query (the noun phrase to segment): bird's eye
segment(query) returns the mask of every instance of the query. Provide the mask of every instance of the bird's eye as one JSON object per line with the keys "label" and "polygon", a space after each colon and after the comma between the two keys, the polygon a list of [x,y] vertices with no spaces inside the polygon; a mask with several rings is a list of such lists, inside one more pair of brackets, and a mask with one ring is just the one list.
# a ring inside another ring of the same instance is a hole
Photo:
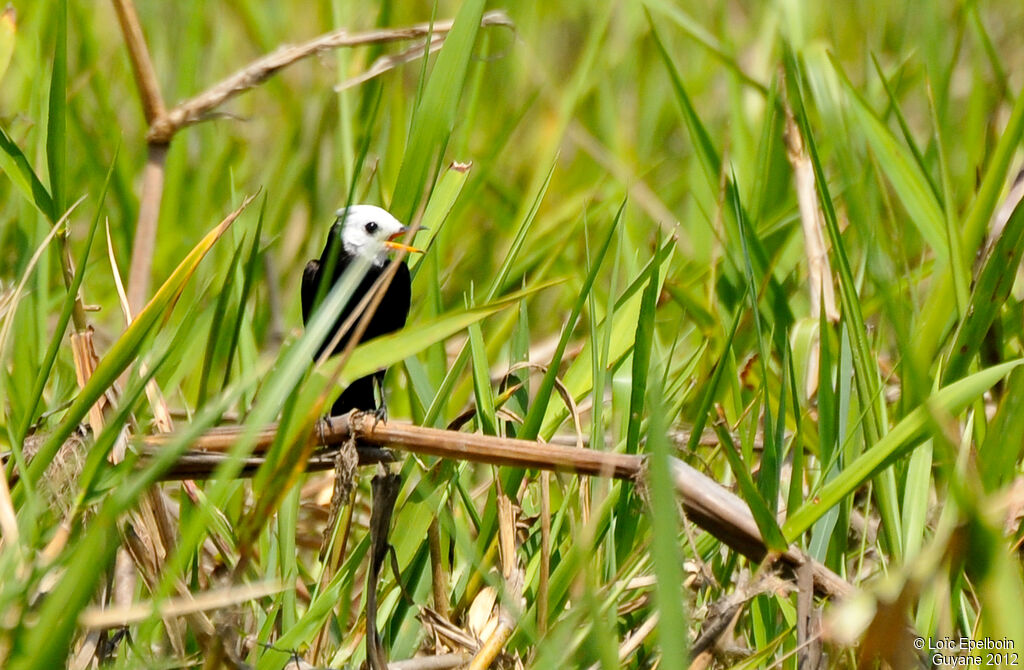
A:
{"label": "bird's eye", "polygon": [[372,235],[377,231],[379,227],[376,222],[371,221],[365,224],[364,228],[367,233]]}

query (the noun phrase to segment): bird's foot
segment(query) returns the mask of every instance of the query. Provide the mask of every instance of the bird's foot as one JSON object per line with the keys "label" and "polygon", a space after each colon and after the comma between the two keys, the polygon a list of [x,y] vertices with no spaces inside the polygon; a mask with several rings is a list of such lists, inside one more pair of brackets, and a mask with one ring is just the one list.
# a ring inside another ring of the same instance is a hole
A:
{"label": "bird's foot", "polygon": [[373,420],[373,425],[370,429],[371,431],[376,429],[377,425],[382,422],[387,423],[388,415],[386,406],[382,406],[374,410],[368,410],[362,411],[358,410],[354,410],[362,420],[365,416],[368,420],[371,416]]}
{"label": "bird's foot", "polygon": [[333,433],[334,428],[332,418],[330,414],[324,414],[317,423],[317,429],[321,444],[326,442],[327,433]]}

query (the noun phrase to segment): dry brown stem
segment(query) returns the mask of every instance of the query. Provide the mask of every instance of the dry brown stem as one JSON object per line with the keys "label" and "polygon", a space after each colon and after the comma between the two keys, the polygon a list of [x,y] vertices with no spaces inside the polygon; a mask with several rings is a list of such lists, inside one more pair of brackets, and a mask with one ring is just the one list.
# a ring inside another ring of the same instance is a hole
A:
{"label": "dry brown stem", "polygon": [[112,0],[128,50],[146,121],[151,124],[165,113],[164,104],[155,72],[133,2],[129,0]]}
{"label": "dry brown stem", "polygon": [[148,299],[152,262],[157,232],[157,226],[164,182],[165,166],[168,147],[164,144],[149,144],[147,161],[144,169],[138,216],[133,244],[128,283],[128,303],[133,314],[137,314],[142,311]]}
{"label": "dry brown stem", "polygon": [[[365,447],[388,448],[453,459],[542,470],[553,470],[642,482],[645,477],[645,460],[640,456],[596,451],[486,435],[456,432],[392,422],[375,423],[373,415],[354,414],[332,418],[331,424],[316,436],[323,445],[337,445],[354,433],[360,445],[361,461]],[[767,549],[746,503],[730,491],[682,461],[671,459],[673,482],[689,519],[738,552],[759,563],[767,556]],[[792,569],[811,562],[815,590],[820,594],[834,597],[850,595],[854,587],[832,571],[792,548],[780,557]],[[246,428],[230,426],[214,428],[196,442],[198,452],[225,452]],[[278,427],[271,423],[257,434],[254,456],[264,452],[274,439]],[[155,435],[144,438],[144,449],[158,449],[168,441],[168,436]]]}
{"label": "dry brown stem", "polygon": [[804,238],[804,249],[808,264],[808,279],[811,310],[823,309],[828,320],[834,323],[839,321],[840,316],[836,302],[828,253],[824,237],[824,222],[818,203],[813,166],[805,148],[802,136],[790,109],[785,108],[786,121],[785,140],[788,159],[792,167]]}

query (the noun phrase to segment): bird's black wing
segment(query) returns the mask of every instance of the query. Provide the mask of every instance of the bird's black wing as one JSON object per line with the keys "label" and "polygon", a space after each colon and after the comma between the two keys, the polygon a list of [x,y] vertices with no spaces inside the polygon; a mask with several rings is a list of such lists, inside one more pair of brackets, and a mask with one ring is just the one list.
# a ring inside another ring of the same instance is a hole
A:
{"label": "bird's black wing", "polygon": [[[411,278],[408,266],[404,263],[400,263],[385,294],[372,318],[362,339],[364,341],[397,331],[405,325],[410,308],[411,298]],[[368,274],[366,290],[368,291],[376,277],[382,270]]]}
{"label": "bird's black wing", "polygon": [[399,263],[399,265],[388,292],[393,298],[394,304],[400,307],[400,319],[396,319],[395,330],[402,328],[406,322],[410,308],[411,302],[411,274],[409,268],[405,262]]}

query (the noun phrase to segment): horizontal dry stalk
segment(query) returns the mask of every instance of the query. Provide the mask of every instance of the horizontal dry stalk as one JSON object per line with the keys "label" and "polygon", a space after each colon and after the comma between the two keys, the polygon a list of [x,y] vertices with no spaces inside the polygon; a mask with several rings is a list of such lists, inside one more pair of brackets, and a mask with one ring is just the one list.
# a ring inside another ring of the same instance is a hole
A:
{"label": "horizontal dry stalk", "polygon": [[[543,470],[552,470],[629,480],[642,485],[646,478],[646,460],[643,456],[603,452],[522,440],[444,430],[394,422],[376,423],[372,415],[353,414],[332,418],[330,424],[312,433],[321,445],[338,445],[354,434],[360,446],[360,460],[387,448],[459,460]],[[746,503],[730,491],[699,471],[677,459],[671,459],[672,476],[676,491],[689,519],[733,549],[754,561],[761,561],[767,556],[767,548]],[[810,563],[816,592],[825,596],[838,597],[851,594],[854,588],[838,575],[795,548],[791,548],[779,557],[788,566],[794,569]],[[186,459],[203,454],[220,459],[247,428],[232,426],[211,429],[198,440]],[[251,468],[255,467],[259,457],[273,442],[277,429],[277,424],[271,424],[258,431]],[[167,434],[143,437],[143,450],[158,450],[172,438]],[[332,463],[332,458],[324,457],[317,465]],[[376,452],[366,452],[366,447],[375,448]],[[195,471],[187,476],[200,477]]]}
{"label": "horizontal dry stalk", "polygon": [[[376,44],[449,33],[454,25],[453,19],[398,28],[379,29],[356,33],[352,33],[345,29],[336,30],[295,45],[285,45],[256,60],[197,95],[176,105],[152,121],[147,137],[148,142],[158,144],[168,143],[178,130],[201,121],[215,109],[232,97],[257,86],[282,69],[298,61],[333,49]],[[482,17],[481,26],[513,26],[512,22],[503,11],[490,11]]]}

